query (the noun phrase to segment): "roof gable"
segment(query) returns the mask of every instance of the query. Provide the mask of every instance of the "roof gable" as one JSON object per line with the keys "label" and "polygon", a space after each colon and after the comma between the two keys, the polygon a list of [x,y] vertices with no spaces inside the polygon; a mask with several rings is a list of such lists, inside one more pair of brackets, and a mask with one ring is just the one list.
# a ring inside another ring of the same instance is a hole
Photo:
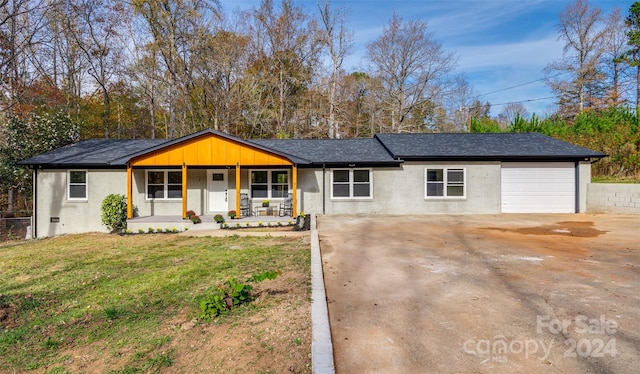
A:
{"label": "roof gable", "polygon": [[213,130],[209,129],[161,144],[151,149],[147,149],[137,154],[131,155],[117,162],[130,162],[134,166],[173,166],[185,164],[192,166],[225,166],[239,164],[244,165],[290,165],[294,163],[308,163],[305,160],[271,149]]}

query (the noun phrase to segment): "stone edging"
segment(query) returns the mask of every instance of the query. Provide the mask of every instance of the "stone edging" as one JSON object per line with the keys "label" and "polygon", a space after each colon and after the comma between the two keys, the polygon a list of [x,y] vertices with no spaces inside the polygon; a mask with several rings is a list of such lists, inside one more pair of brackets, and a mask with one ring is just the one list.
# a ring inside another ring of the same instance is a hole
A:
{"label": "stone edging", "polygon": [[331,335],[328,314],[328,310],[325,290],[320,249],[319,238],[316,223],[316,218],[315,213],[311,213],[311,266],[312,300],[311,312],[312,322],[312,342],[311,346],[312,364],[312,372],[315,374],[331,374],[335,373]]}

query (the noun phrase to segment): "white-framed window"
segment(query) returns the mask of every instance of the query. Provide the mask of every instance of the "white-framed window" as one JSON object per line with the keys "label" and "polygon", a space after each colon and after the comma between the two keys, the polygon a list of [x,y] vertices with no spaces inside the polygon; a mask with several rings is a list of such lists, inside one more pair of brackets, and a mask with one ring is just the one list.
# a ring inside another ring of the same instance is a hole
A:
{"label": "white-framed window", "polygon": [[86,201],[88,198],[88,174],[86,170],[69,170],[67,179],[68,181],[68,196],[67,194],[69,200],[79,200]]}
{"label": "white-framed window", "polygon": [[146,175],[146,200],[176,200],[182,198],[182,170],[147,170]]}
{"label": "white-framed window", "polygon": [[425,169],[425,198],[464,198],[466,195],[466,186],[465,182],[466,178],[466,173],[464,168],[442,168],[435,167]]}
{"label": "white-framed window", "polygon": [[373,174],[371,169],[333,169],[331,173],[331,195],[332,199],[371,199],[373,196],[372,182]]}
{"label": "white-framed window", "polygon": [[250,170],[250,194],[251,198],[259,198],[263,199],[278,198],[286,198],[289,190],[289,170]]}

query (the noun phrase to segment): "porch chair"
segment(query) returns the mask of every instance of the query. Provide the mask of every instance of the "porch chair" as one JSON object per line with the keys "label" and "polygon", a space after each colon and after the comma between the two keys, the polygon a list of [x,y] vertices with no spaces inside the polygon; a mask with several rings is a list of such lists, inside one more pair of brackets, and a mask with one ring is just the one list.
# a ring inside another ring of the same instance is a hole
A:
{"label": "porch chair", "polygon": [[292,215],[293,206],[292,203],[292,195],[290,192],[285,199],[284,203],[280,205],[279,212],[279,216],[286,216],[288,212],[288,215]]}
{"label": "porch chair", "polygon": [[251,208],[248,196],[249,195],[245,193],[241,193],[240,204],[240,213],[239,217],[247,217],[251,215]]}

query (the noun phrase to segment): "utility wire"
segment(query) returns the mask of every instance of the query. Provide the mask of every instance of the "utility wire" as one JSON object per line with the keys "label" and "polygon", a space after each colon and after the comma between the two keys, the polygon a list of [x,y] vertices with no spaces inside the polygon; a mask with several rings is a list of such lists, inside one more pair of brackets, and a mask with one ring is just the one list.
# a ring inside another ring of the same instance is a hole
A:
{"label": "utility wire", "polygon": [[477,96],[479,97],[491,94],[505,91],[523,86],[542,81],[552,78],[554,78],[560,75],[566,74],[569,72],[562,72],[555,75],[547,77],[542,78],[528,82],[505,88],[485,93],[483,93]]}
{"label": "utility wire", "polygon": [[497,106],[513,104],[521,103],[538,101],[552,99],[556,97],[554,96],[549,96],[547,97],[537,98],[533,99],[529,99],[518,101],[503,103],[494,104],[492,103],[489,105],[493,106]]}

